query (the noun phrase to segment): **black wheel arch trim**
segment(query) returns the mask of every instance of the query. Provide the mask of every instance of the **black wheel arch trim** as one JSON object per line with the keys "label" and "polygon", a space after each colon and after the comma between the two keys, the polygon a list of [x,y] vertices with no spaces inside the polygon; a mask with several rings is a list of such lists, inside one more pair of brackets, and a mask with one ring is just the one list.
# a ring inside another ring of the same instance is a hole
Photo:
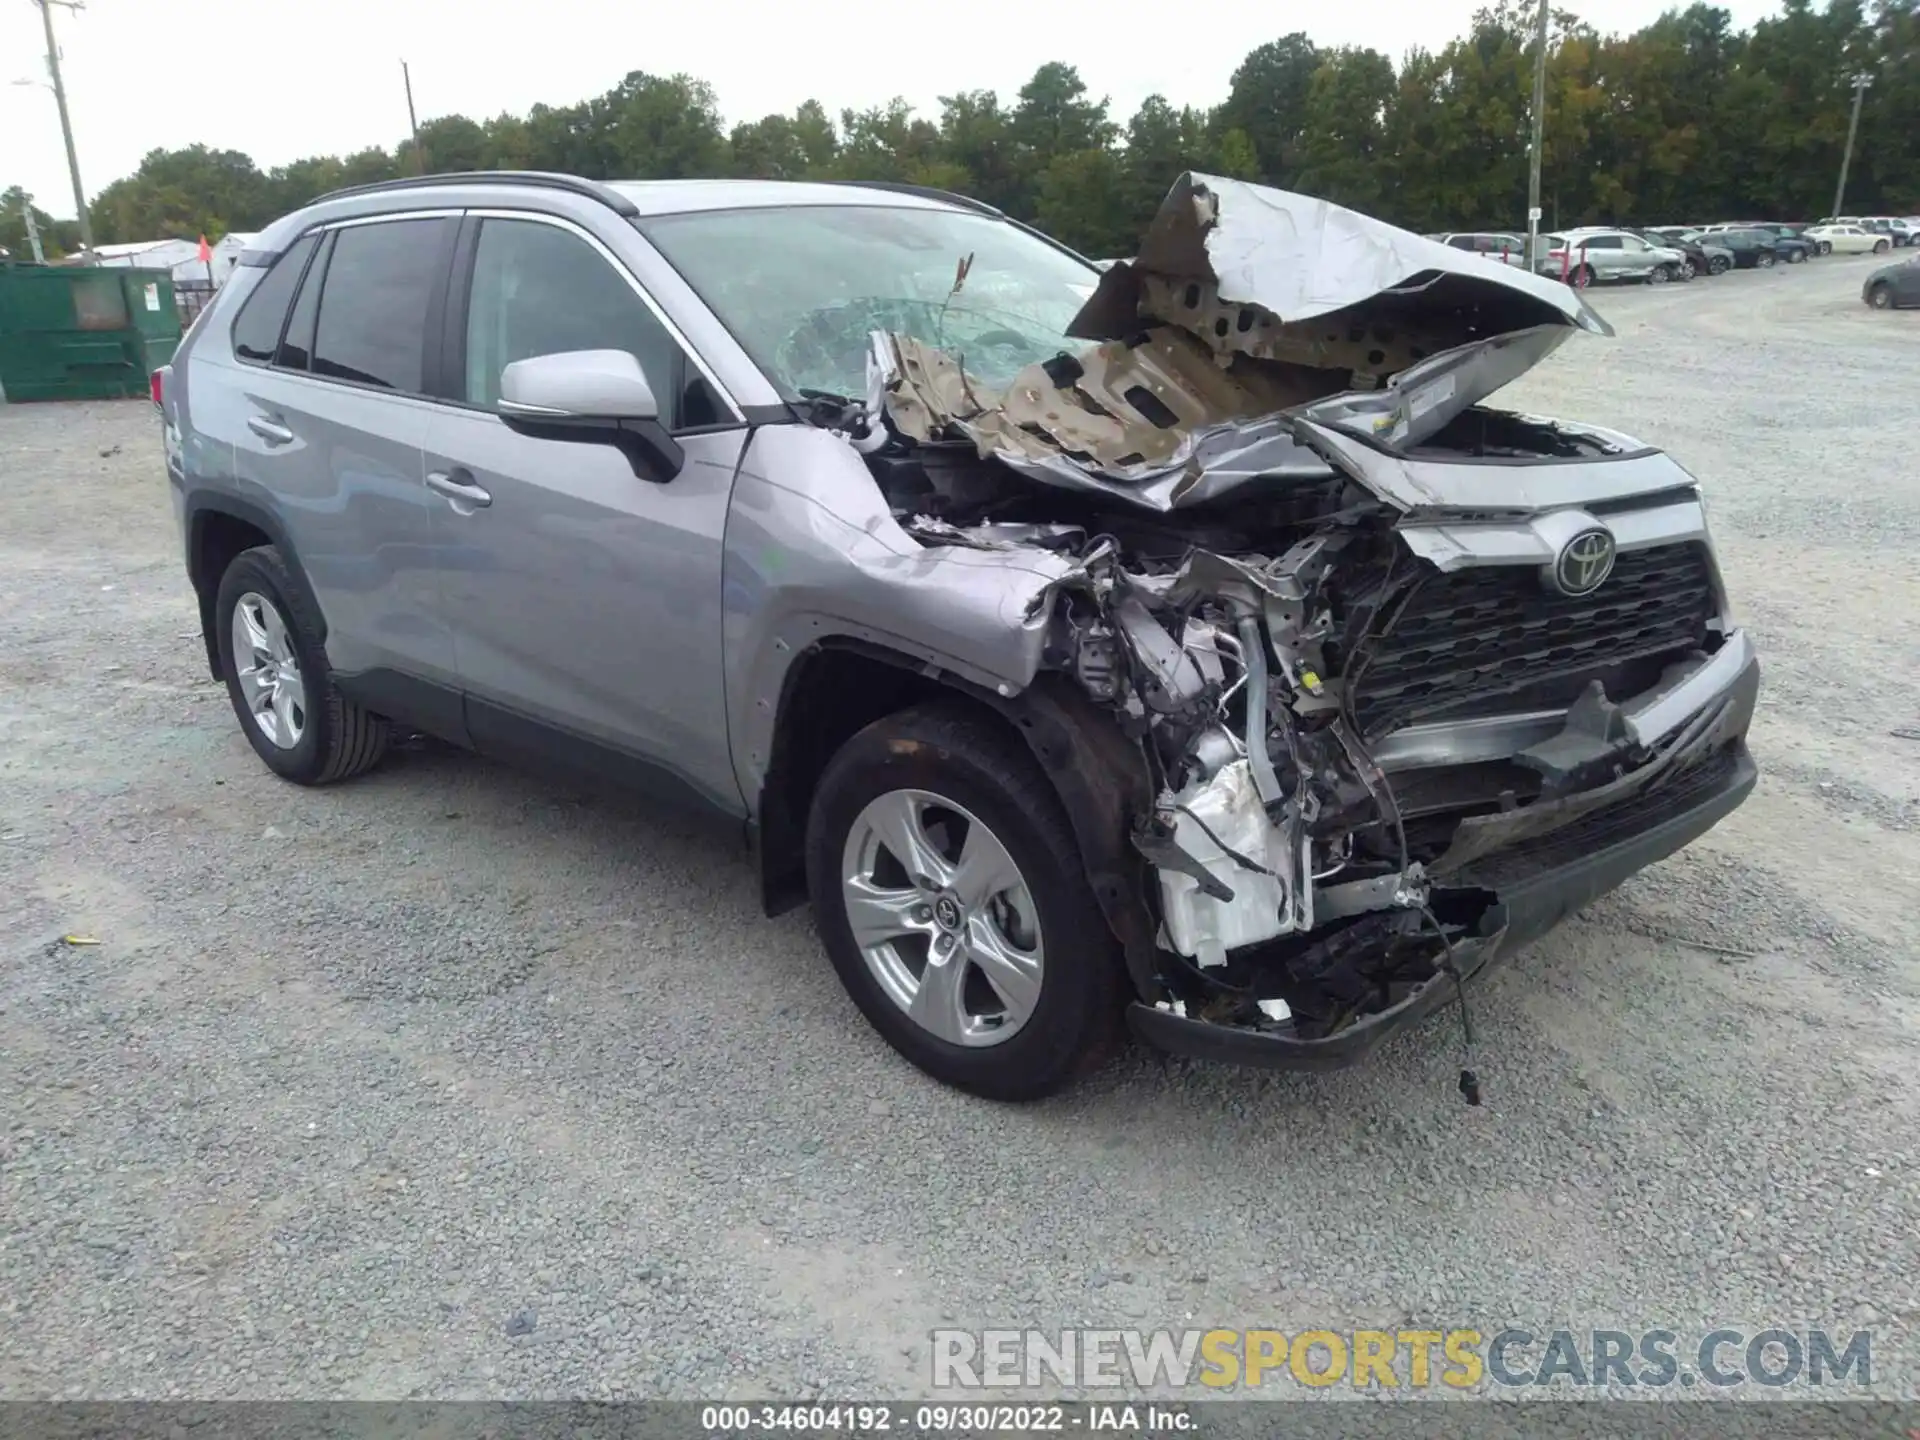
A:
{"label": "black wheel arch trim", "polygon": [[199,489],[187,491],[184,501],[185,558],[190,581],[194,586],[199,602],[203,637],[213,678],[223,678],[213,612],[222,575],[199,573],[199,559],[209,517],[217,515],[240,521],[263,533],[280,554],[306,608],[319,624],[315,642],[323,647],[327,636],[326,617],[284,526],[272,512],[253,501],[221,491]]}
{"label": "black wheel arch trim", "polygon": [[1044,770],[1069,819],[1092,892],[1123,953],[1136,994],[1150,1001],[1162,997],[1155,941],[1157,924],[1142,889],[1142,871],[1128,838],[1130,818],[1151,806],[1151,780],[1138,747],[1064,677],[1047,673],[1011,697],[882,645],[845,636],[825,636],[787,668],[775,727],[776,751],[759,795],[754,798],[749,833],[761,874],[763,907],[772,916],[805,903],[804,880],[797,885],[791,876],[796,817],[786,815],[778,795],[779,745],[789,702],[809,661],[822,650],[849,651],[924,677],[939,687],[995,711],[1017,731]]}

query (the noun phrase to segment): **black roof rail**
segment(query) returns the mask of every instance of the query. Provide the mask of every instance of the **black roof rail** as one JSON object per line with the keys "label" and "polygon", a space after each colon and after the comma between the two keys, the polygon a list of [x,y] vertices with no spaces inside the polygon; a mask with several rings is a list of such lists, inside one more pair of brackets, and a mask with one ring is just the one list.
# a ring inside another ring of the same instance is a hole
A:
{"label": "black roof rail", "polygon": [[903,182],[835,179],[813,182],[911,195],[945,202],[999,218],[1006,218],[1004,212],[989,204],[973,197],[935,187]]}
{"label": "black roof rail", "polygon": [[321,196],[313,203],[347,197],[426,187],[491,184],[563,190],[599,201],[626,219],[639,215],[638,205],[609,186],[571,174],[531,171],[500,170],[438,173],[370,183],[338,189]]}

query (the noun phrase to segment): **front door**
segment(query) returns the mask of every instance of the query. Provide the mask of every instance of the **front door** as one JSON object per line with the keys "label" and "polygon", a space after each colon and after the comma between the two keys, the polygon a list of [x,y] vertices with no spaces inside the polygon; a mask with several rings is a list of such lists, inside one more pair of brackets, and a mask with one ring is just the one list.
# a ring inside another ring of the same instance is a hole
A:
{"label": "front door", "polygon": [[[730,811],[741,809],[727,742],[721,635],[722,540],[732,485],[746,436],[615,257],[568,221],[531,217],[477,217],[464,317],[448,328],[459,408],[441,407],[424,441],[442,580],[471,734],[481,750],[554,761],[625,757],[640,761],[633,778],[671,778]],[[622,451],[609,445],[534,438],[507,429],[496,413],[501,371],[510,362],[539,354],[618,348],[636,356],[687,459],[673,477],[641,477]]]}

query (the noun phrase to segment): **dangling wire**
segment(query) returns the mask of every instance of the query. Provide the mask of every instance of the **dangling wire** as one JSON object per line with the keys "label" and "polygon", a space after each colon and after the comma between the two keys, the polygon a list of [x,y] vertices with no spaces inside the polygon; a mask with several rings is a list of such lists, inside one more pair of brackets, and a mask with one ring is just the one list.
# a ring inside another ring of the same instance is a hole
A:
{"label": "dangling wire", "polygon": [[1429,905],[1422,904],[1420,914],[1444,946],[1444,958],[1440,968],[1451,977],[1455,985],[1463,1033],[1464,1064],[1459,1074],[1458,1087],[1463,1098],[1470,1106],[1481,1106],[1482,1099],[1479,1081],[1474,1069],[1474,1037],[1463,977],[1456,962],[1453,943]]}

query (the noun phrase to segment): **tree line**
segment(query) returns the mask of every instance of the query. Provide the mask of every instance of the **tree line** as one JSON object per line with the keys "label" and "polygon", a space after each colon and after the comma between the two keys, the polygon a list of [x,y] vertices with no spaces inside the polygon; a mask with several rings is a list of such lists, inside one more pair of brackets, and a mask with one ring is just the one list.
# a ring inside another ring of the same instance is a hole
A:
{"label": "tree line", "polygon": [[[477,120],[457,114],[429,119],[395,148],[305,159],[262,171],[246,153],[202,145],[149,152],[136,172],[105,187],[89,206],[98,243],[252,230],[334,188],[426,172],[503,168],[559,170],[595,178],[768,177],[912,182],[967,193],[1038,225],[1093,256],[1126,253],[1172,180],[1188,168],[1233,175],[1325,197],[1417,230],[1524,228],[1533,56],[1532,5],[1499,0],[1444,49],[1410,51],[1398,66],[1373,48],[1319,47],[1304,33],[1287,34],[1248,53],[1215,107],[1176,107],[1156,94],[1122,123],[1069,63],[1043,63],[1010,102],[989,89],[941,96],[937,116],[918,113],[904,101],[834,114],[819,102],[727,126],[705,81],[635,71],[607,92],[577,104]],[[1846,196],[1849,213],[1920,213],[1920,12],[1910,0],[1785,1],[1783,11],[1741,32],[1724,9],[1696,2],[1628,35],[1603,35],[1567,11],[1551,14],[1544,144],[1543,225],[1814,218],[1831,208],[1858,73],[1869,75]],[[0,193],[0,244],[26,254],[21,191]],[[39,217],[54,252],[76,249],[74,227]]]}

